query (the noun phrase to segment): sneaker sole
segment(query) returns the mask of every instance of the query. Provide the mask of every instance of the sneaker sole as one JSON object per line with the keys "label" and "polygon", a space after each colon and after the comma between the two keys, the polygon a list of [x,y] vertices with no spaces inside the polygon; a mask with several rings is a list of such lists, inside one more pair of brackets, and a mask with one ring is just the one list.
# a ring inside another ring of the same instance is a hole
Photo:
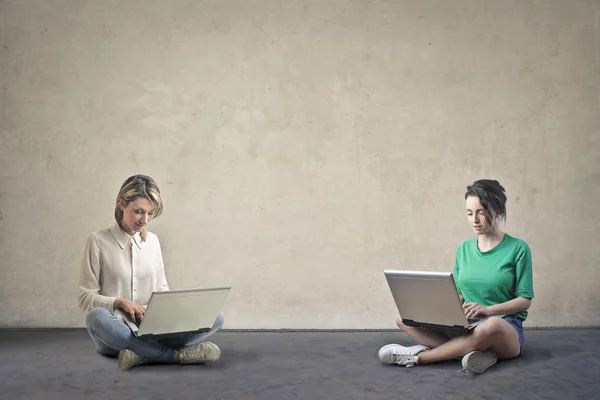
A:
{"label": "sneaker sole", "polygon": [[125,351],[120,351],[118,357],[118,366],[120,370],[125,371],[126,371],[132,368],[131,361],[129,355],[129,353]]}
{"label": "sneaker sole", "polygon": [[383,361],[381,355],[384,352],[389,348],[394,346],[398,346],[398,344],[389,344],[385,346],[384,346],[380,349],[378,353],[378,357],[379,359],[382,363],[391,365],[394,364],[394,363],[390,361],[390,362]]}
{"label": "sneaker sole", "polygon": [[489,368],[494,365],[497,361],[497,357],[494,352],[478,352],[470,354],[465,363],[466,365],[463,364],[463,368],[468,371],[479,374],[485,372]]}
{"label": "sneaker sole", "polygon": [[216,352],[216,358],[206,358],[204,362],[204,364],[206,364],[214,362],[218,360],[221,356],[221,351],[219,347],[215,344],[211,342],[204,342],[213,350],[210,350]]}

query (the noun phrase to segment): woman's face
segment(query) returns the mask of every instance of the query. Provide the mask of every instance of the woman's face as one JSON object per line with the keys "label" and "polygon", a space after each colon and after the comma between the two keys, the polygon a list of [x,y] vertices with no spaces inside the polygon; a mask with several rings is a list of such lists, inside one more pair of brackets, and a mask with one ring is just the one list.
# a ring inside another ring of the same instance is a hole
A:
{"label": "woman's face", "polygon": [[485,214],[485,210],[481,204],[479,197],[475,196],[468,196],[466,200],[466,209],[469,223],[476,234],[480,235],[484,234],[489,233],[493,230],[496,223],[496,216],[492,219],[491,224],[486,220]]}
{"label": "woman's face", "polygon": [[146,225],[151,221],[154,215],[154,211],[155,207],[153,203],[146,198],[139,197],[133,201],[129,202],[126,206],[120,205],[120,208],[123,212],[122,228],[131,235],[135,234],[137,232],[141,232]]}

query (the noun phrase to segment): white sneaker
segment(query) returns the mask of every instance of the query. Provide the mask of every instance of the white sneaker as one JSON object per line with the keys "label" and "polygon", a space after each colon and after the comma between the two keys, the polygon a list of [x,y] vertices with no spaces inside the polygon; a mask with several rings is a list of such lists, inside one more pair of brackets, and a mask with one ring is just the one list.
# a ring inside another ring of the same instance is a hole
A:
{"label": "white sneaker", "polygon": [[389,364],[403,365],[407,367],[411,367],[418,363],[418,359],[417,355],[421,352],[430,349],[427,347],[422,345],[418,345],[407,347],[396,344],[390,344],[381,348],[378,353],[378,356],[382,363]]}
{"label": "white sneaker", "polygon": [[128,370],[136,366],[144,364],[149,361],[145,358],[128,349],[124,350],[121,350],[118,355],[118,367],[123,371]]}
{"label": "white sneaker", "polygon": [[482,373],[497,362],[497,356],[495,352],[491,350],[487,350],[485,351],[473,351],[467,354],[463,357],[462,362],[463,369],[469,372],[478,373]]}
{"label": "white sneaker", "polygon": [[180,350],[180,360],[181,364],[202,364],[215,361],[219,358],[221,353],[219,347],[215,344],[211,342],[202,342],[197,344],[185,347]]}

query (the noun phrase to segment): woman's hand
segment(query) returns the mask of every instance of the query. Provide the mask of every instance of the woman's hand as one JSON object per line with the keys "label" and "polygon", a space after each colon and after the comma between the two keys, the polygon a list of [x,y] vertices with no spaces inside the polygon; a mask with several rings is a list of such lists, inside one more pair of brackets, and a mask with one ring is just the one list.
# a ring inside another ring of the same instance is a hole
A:
{"label": "woman's hand", "polygon": [[136,322],[136,316],[140,318],[140,319],[144,316],[145,312],[145,308],[144,307],[129,300],[120,298],[117,298],[114,303],[114,308],[119,308],[125,311],[130,316],[132,321]]}
{"label": "woman's hand", "polygon": [[467,303],[463,304],[463,309],[466,315],[467,319],[475,317],[488,317],[492,315],[490,307],[486,307],[474,302],[470,302],[472,303]]}

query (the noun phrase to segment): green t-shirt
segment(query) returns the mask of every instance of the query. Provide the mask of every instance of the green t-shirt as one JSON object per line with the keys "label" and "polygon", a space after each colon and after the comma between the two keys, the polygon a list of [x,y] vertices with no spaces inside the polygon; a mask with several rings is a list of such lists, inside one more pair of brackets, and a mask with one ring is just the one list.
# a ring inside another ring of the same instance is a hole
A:
{"label": "green t-shirt", "polygon": [[[458,292],[463,295],[465,302],[475,302],[485,306],[500,304],[518,297],[533,299],[534,295],[532,273],[532,260],[529,246],[522,240],[504,234],[503,238],[497,246],[486,252],[481,252],[478,247],[477,238],[463,242],[457,249],[453,276],[457,286]],[[527,317],[527,310],[515,314],[524,321]]]}

